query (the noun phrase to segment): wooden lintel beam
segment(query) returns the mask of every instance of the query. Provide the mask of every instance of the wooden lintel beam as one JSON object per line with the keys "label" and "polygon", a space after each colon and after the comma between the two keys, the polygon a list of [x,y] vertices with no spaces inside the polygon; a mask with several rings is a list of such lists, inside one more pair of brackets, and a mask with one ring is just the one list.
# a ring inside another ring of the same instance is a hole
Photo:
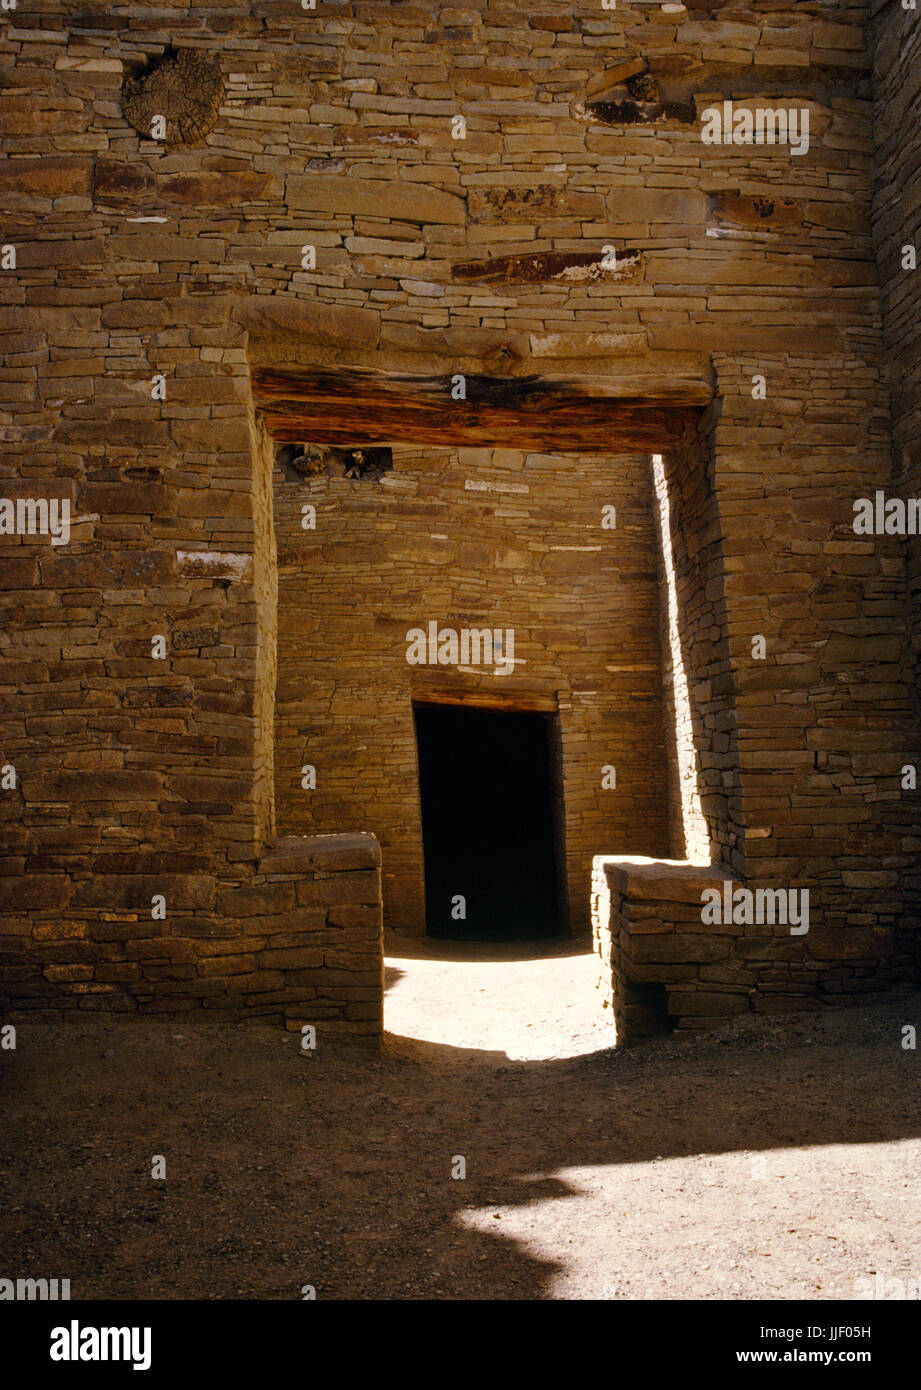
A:
{"label": "wooden lintel beam", "polygon": [[539,691],[521,690],[507,694],[497,691],[494,683],[490,686],[471,685],[461,690],[456,684],[447,683],[443,685],[433,684],[424,688],[412,690],[411,695],[413,705],[444,704],[517,712],[558,713],[559,701],[555,694]]}
{"label": "wooden lintel beam", "polygon": [[655,394],[603,395],[595,383],[466,375],[466,399],[452,398],[452,378],[400,378],[371,373],[257,368],[252,375],[254,398],[273,437],[281,442],[308,442],[334,445],[415,444],[529,448],[557,452],[656,452],[673,447],[707,402],[706,388],[695,382],[656,387]]}

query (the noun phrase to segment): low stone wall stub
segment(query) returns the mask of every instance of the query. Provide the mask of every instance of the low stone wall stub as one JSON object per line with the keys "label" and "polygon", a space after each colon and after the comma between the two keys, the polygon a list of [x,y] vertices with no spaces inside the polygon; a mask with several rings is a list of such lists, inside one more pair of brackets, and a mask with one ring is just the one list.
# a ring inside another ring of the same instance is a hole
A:
{"label": "low stone wall stub", "polygon": [[381,849],[373,834],[361,833],[328,835],[284,835],[264,846],[251,884],[222,894],[221,907],[230,918],[239,913],[240,925],[247,933],[243,991],[261,981],[261,1006],[279,1006],[288,1031],[300,1031],[309,1023],[321,1034],[380,1042],[383,1023],[383,948],[381,894]]}
{"label": "low stone wall stub", "polygon": [[[194,856],[129,853],[97,856],[93,874],[68,887],[69,900],[31,904],[32,919],[7,917],[0,930],[0,1002],[5,1019],[45,1018],[65,1021],[92,1012],[196,1016],[211,1021],[278,1023],[295,1032],[312,1025],[317,1047],[329,1035],[379,1044],[382,1030],[383,964],[380,847],[372,833],[356,833],[277,838],[264,846],[256,862],[232,881],[193,871]],[[33,875],[22,882],[37,901],[42,879]],[[151,893],[162,894],[163,914],[151,914]],[[20,884],[18,911],[30,910],[30,897]]]}
{"label": "low stone wall stub", "polygon": [[[703,925],[701,914],[702,893],[707,889],[719,888],[733,876],[724,869],[681,861],[597,856],[593,860],[592,914],[594,949],[599,960],[602,1007],[613,1009],[619,1045],[679,1027],[711,1027],[749,1010],[748,987],[743,979],[732,983],[734,937],[738,930],[732,925]],[[703,968],[723,964],[723,982],[700,978]]]}

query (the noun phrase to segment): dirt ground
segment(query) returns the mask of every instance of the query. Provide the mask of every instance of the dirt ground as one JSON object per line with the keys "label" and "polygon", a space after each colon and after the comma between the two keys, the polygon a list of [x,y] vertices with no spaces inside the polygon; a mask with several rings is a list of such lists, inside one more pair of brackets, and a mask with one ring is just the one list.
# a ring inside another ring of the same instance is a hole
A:
{"label": "dirt ground", "polygon": [[[748,1019],[716,1035],[673,1037],[618,1051],[596,1013],[593,958],[580,947],[469,947],[388,939],[387,1040],[380,1057],[323,1044],[311,1055],[283,1030],[148,1019],[19,1027],[17,1050],[0,1053],[3,1120],[0,1142],[0,1275],[70,1278],[72,1298],[298,1299],[310,1284],[320,1299],[853,1298],[856,1278],[921,1278],[921,1052],[903,1049],[901,1028],[918,1021],[919,999],[774,1019]],[[150,1177],[154,1154],[166,1159],[166,1180]],[[466,1178],[452,1178],[456,1155],[465,1158]]]}

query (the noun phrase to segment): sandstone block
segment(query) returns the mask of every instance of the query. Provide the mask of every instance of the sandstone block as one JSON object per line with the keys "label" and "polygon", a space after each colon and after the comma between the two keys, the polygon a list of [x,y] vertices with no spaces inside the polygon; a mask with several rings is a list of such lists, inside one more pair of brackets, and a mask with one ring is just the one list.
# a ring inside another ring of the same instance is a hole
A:
{"label": "sandstone block", "polygon": [[91,163],[88,159],[50,156],[39,159],[8,159],[0,165],[0,194],[6,198],[51,199],[61,197],[86,197],[90,187]]}
{"label": "sandstone block", "polygon": [[397,179],[377,180],[327,177],[322,175],[289,175],[286,190],[286,200],[290,208],[320,211],[326,214],[365,215],[377,218],[429,224],[463,225],[467,216],[464,198],[437,188],[415,182],[400,183]]}

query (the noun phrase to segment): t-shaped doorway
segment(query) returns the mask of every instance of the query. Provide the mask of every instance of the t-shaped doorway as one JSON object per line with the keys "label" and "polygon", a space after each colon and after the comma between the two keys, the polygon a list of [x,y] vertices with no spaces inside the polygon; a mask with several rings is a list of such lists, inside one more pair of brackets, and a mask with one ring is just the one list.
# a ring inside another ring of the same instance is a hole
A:
{"label": "t-shaped doorway", "polygon": [[556,718],[545,713],[426,703],[414,705],[418,753],[425,875],[426,926],[429,936],[473,941],[530,940],[558,935],[567,930],[561,885],[563,816],[560,802]]}

